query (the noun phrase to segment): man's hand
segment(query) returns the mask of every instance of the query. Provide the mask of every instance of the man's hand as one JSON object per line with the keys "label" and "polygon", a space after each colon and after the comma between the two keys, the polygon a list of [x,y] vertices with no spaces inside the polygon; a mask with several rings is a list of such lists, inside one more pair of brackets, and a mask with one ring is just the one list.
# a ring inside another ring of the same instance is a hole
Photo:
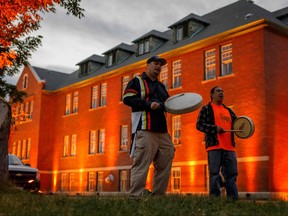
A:
{"label": "man's hand", "polygon": [[151,105],[151,109],[154,110],[159,108],[160,106],[160,104],[156,102],[152,102]]}
{"label": "man's hand", "polygon": [[225,133],[225,130],[221,127],[217,126],[217,133],[221,133],[219,134]]}

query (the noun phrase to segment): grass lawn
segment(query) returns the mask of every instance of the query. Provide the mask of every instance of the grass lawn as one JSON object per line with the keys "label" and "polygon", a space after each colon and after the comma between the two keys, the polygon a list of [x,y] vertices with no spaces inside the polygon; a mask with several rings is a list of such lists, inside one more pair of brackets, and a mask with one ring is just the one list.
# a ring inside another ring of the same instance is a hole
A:
{"label": "grass lawn", "polygon": [[33,216],[39,215],[43,216],[48,215],[82,215],[107,215],[111,216],[118,215],[126,215],[124,216],[137,215],[149,216],[157,215],[161,216],[178,215],[195,215],[200,216],[209,215],[230,216],[234,215],[261,216],[269,215],[273,216],[280,215],[288,215],[288,202],[271,200],[239,200],[235,202],[229,201],[225,198],[216,198],[204,196],[194,196],[168,195],[160,197],[154,196],[143,197],[138,200],[130,199],[126,196],[71,196],[55,194],[52,195],[34,194],[20,190],[10,190],[0,190],[0,216],[13,215],[22,216],[26,215]]}

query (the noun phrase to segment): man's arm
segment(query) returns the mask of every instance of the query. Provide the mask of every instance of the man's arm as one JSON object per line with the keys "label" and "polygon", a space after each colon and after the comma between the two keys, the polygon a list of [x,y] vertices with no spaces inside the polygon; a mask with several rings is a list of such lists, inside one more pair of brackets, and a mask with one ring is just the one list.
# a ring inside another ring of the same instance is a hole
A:
{"label": "man's arm", "polygon": [[127,85],[126,90],[125,88],[123,99],[123,103],[128,106],[132,107],[133,111],[141,111],[145,110],[150,109],[151,103],[152,102],[146,102],[145,99],[141,98],[141,91],[139,82],[137,78],[133,78]]}
{"label": "man's arm", "polygon": [[211,117],[208,112],[208,108],[209,107],[205,106],[200,110],[196,124],[196,129],[200,131],[205,133],[216,134],[217,132],[217,127],[214,123],[213,125],[211,119],[209,120]]}

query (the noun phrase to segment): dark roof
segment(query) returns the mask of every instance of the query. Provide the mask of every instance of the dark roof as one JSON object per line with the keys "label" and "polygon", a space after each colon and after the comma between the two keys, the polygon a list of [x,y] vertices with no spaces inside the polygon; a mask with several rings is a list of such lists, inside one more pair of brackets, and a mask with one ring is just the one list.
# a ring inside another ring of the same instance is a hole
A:
{"label": "dark roof", "polygon": [[192,13],[190,14],[189,15],[185,17],[173,24],[168,27],[168,28],[172,28],[180,24],[181,23],[182,23],[189,20],[195,20],[204,24],[209,24],[209,21],[204,18]]}
{"label": "dark roof", "polygon": [[112,51],[119,49],[133,53],[135,52],[134,46],[133,45],[129,45],[124,43],[122,43],[105,52],[102,54],[106,54]]}
{"label": "dark roof", "polygon": [[[152,52],[144,54],[145,55],[136,56],[136,46],[126,44],[122,43],[102,54],[106,54],[115,50],[120,49],[127,51],[131,53],[130,57],[119,63],[108,68],[103,65],[95,71],[92,71],[89,75],[82,77],[78,77],[78,70],[69,75],[57,72],[52,76],[51,74],[46,80],[47,85],[44,89],[51,90],[56,90],[70,85],[108,72],[131,64],[148,58],[154,55],[160,55],[165,52],[190,44],[197,42],[216,35],[256,21],[263,19],[276,24],[287,28],[287,25],[278,18],[287,14],[287,8],[282,9],[272,13],[246,0],[237,0],[236,2],[201,16],[196,15],[192,13],[171,25],[170,28],[180,23],[190,19],[198,20],[206,25],[196,34],[191,37],[176,43],[172,43],[172,30],[170,29],[164,32],[153,30],[133,41],[133,42],[138,41],[146,36],[151,35],[169,39],[160,47]],[[77,64],[79,64],[85,61],[93,60],[97,61],[100,59],[102,60],[101,56],[93,55]]]}
{"label": "dark roof", "polygon": [[64,73],[52,70],[45,69],[31,66],[37,74],[39,77],[41,81],[45,81],[44,91],[45,90],[47,90],[52,91],[58,89],[59,86],[64,83],[71,74]]}
{"label": "dark roof", "polygon": [[92,56],[91,54],[91,56],[76,64],[77,65],[81,65],[82,63],[89,62],[89,61],[96,62],[101,64],[105,64],[105,57],[103,56],[101,56],[93,54]]}
{"label": "dark roof", "polygon": [[156,30],[153,30],[149,32],[136,39],[131,43],[135,43],[143,39],[148,37],[153,36],[163,39],[164,41],[168,41],[171,38],[170,35],[168,35],[162,32],[160,32]]}
{"label": "dark roof", "polygon": [[286,16],[287,18],[288,14],[288,7],[281,9],[274,12],[273,11],[273,15],[277,18],[285,17]]}

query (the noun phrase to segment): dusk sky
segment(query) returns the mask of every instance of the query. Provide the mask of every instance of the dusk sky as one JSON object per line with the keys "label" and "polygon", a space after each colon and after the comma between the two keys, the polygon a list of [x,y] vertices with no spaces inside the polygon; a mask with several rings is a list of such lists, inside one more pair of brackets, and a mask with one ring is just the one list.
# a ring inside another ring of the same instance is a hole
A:
{"label": "dusk sky", "polygon": [[[42,16],[44,19],[41,24],[41,29],[34,34],[37,35],[43,35],[42,44],[32,56],[30,60],[30,65],[66,73],[71,73],[79,68],[75,65],[93,54],[100,55],[121,43],[132,44],[132,41],[154,29],[160,31],[166,31],[170,25],[176,22],[191,13],[201,16],[237,1],[237,0],[157,0],[104,0],[82,0],[81,7],[85,9],[85,17],[81,19],[71,16],[66,15],[65,9],[57,9],[56,14],[51,13]],[[253,0],[255,4],[271,12],[281,9],[288,6],[288,0]],[[6,79],[11,83],[15,84],[17,76]]]}

